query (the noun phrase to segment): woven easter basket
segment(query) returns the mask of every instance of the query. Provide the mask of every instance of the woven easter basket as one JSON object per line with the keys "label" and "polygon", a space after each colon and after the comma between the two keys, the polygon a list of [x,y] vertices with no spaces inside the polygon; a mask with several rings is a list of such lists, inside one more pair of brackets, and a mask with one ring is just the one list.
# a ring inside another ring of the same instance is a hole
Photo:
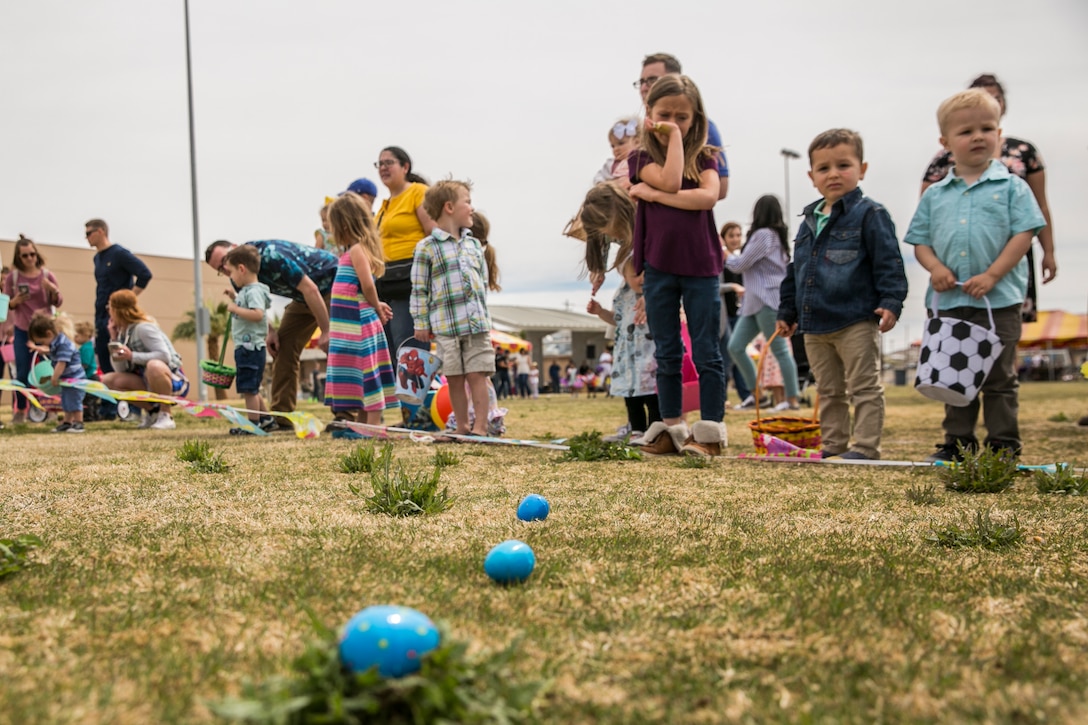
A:
{"label": "woven easter basket", "polygon": [[[822,443],[819,419],[789,416],[775,416],[761,417],[759,403],[761,396],[760,386],[766,357],[770,352],[770,344],[777,336],[777,330],[763,347],[759,360],[755,389],[753,393],[756,404],[756,419],[748,423],[758,455],[767,455],[768,451],[762,441],[762,434],[771,435],[801,448],[819,450]],[[818,411],[818,399],[814,403],[814,409]]]}
{"label": "woven easter basket", "polygon": [[203,382],[212,387],[224,389],[228,389],[232,386],[236,373],[236,369],[232,367],[220,364],[213,360],[203,360],[201,363],[201,374]]}
{"label": "woven easter basket", "polygon": [[219,360],[202,360],[200,364],[202,380],[205,384],[215,388],[228,389],[232,386],[236,375],[236,368],[223,364],[226,348],[226,341],[230,338],[231,318],[228,319],[220,353]]}

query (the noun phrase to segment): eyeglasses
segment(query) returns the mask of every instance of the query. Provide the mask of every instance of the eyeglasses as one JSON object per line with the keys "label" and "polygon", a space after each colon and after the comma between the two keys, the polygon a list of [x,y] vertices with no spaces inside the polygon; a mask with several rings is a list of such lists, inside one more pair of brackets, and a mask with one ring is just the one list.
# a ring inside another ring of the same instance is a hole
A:
{"label": "eyeglasses", "polygon": [[30,259],[37,258],[39,255],[35,252],[31,252],[27,253],[20,253],[20,258],[26,259]]}
{"label": "eyeglasses", "polygon": [[385,167],[390,167],[396,165],[398,162],[394,159],[385,159],[374,163],[374,168],[379,169]]}
{"label": "eyeglasses", "polygon": [[632,83],[633,88],[639,89],[643,86],[651,87],[661,77],[655,76],[651,76],[646,78],[640,78],[639,80]]}
{"label": "eyeglasses", "polygon": [[98,229],[91,229],[89,230],[85,230],[85,236],[86,238],[90,238],[97,230]]}

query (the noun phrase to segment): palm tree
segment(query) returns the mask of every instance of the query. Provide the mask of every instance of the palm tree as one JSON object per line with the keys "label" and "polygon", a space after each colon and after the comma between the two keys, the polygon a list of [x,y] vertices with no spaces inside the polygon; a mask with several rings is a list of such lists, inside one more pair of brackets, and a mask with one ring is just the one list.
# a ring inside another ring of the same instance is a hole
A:
{"label": "palm tree", "polygon": [[[230,316],[226,301],[213,305],[205,301],[205,305],[210,313],[210,330],[206,338],[207,352],[210,359],[218,360],[220,352],[220,341],[225,332]],[[185,319],[176,325],[171,336],[173,340],[195,340],[196,334],[195,312],[191,309],[184,313]],[[220,400],[228,398],[226,389],[215,388],[216,399]],[[224,346],[227,341],[223,341]]]}

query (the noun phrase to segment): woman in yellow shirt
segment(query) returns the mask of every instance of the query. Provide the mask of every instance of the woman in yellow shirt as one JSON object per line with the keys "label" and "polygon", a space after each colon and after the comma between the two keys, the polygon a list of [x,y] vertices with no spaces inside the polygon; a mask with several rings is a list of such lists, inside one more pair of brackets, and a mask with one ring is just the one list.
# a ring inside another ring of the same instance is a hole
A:
{"label": "woman in yellow shirt", "polygon": [[421,207],[427,188],[426,179],[412,172],[412,162],[406,151],[399,147],[391,146],[383,149],[376,164],[381,181],[390,192],[390,197],[382,201],[376,219],[386,263],[385,274],[376,282],[379,298],[393,309],[393,316],[384,326],[391,353],[395,355],[397,349],[405,340],[422,348],[424,343],[414,343],[414,324],[408,309],[411,287],[410,273],[416,244],[429,235],[434,227],[434,222]]}

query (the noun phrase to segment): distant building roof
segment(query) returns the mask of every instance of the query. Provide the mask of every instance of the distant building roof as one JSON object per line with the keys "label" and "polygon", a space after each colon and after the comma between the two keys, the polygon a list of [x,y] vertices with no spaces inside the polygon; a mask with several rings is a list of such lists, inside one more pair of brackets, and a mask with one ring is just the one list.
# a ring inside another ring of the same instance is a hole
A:
{"label": "distant building roof", "polygon": [[501,330],[514,332],[521,331],[536,331],[548,333],[560,330],[569,330],[583,332],[605,332],[608,328],[607,324],[595,316],[583,313],[538,307],[529,307],[494,305],[489,305],[488,310],[491,316],[494,327]]}

